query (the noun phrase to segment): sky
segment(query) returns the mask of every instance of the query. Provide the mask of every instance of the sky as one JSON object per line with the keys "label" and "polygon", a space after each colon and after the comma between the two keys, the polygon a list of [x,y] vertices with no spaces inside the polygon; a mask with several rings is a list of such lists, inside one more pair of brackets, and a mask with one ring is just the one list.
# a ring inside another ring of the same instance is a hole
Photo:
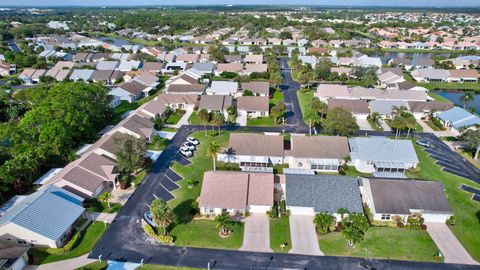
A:
{"label": "sky", "polygon": [[122,6],[145,5],[216,5],[233,4],[250,5],[254,4],[263,5],[336,5],[359,6],[387,6],[438,7],[465,7],[480,6],[480,0],[414,0],[338,0],[334,1],[328,0],[205,0],[201,1],[197,0],[137,0],[133,1],[129,0],[18,0],[14,1],[8,0],[0,0],[0,6]]}

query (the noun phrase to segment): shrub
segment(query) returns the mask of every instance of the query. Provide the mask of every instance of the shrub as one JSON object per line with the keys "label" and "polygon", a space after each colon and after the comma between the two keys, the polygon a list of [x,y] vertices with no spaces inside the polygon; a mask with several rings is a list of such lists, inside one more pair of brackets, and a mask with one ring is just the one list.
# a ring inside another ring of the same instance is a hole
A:
{"label": "shrub", "polygon": [[46,252],[52,255],[60,255],[65,254],[71,251],[75,245],[76,245],[80,238],[82,232],[79,231],[75,233],[68,243],[61,248],[48,248],[47,247]]}
{"label": "shrub", "polygon": [[426,230],[427,229],[427,225],[425,224],[421,224],[420,227],[421,229]]}
{"label": "shrub", "polygon": [[402,228],[406,225],[403,224],[403,222],[398,222],[397,225],[397,227]]}
{"label": "shrub", "polygon": [[286,210],[286,202],[285,200],[281,200],[280,203],[280,210],[281,214],[285,214]]}
{"label": "shrub", "polygon": [[455,226],[456,222],[456,220],[454,216],[452,216],[445,222],[450,226]]}
{"label": "shrub", "polygon": [[145,224],[144,227],[144,231],[152,238],[156,240],[161,243],[170,245],[173,244],[173,237],[169,235],[158,235],[155,231],[153,227],[147,224]]}
{"label": "shrub", "polygon": [[224,78],[231,79],[235,78],[237,75],[238,74],[234,72],[222,71],[224,72],[220,73],[220,77]]}

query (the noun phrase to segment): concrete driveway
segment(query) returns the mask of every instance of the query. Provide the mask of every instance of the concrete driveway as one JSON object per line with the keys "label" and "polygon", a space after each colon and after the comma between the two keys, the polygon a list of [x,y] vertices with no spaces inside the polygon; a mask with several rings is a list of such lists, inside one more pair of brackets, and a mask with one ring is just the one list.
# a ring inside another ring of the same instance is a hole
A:
{"label": "concrete driveway", "polygon": [[362,130],[373,130],[373,129],[367,119],[356,119],[356,121],[361,131]]}
{"label": "concrete driveway", "polygon": [[263,252],[272,252],[270,245],[270,241],[269,220],[266,214],[255,213],[245,219],[243,244],[240,250],[248,251]]}
{"label": "concrete driveway", "polygon": [[313,222],[313,216],[303,215],[291,215],[289,219],[290,223],[290,227],[292,244],[292,249],[288,252],[291,253],[309,255],[325,255],[321,251],[319,247],[318,240]]}
{"label": "concrete driveway", "polygon": [[446,224],[438,222],[433,223],[426,223],[427,227],[427,231],[430,235],[443,255],[446,263],[467,264],[479,264],[472,259],[472,258],[454,235],[450,230]]}

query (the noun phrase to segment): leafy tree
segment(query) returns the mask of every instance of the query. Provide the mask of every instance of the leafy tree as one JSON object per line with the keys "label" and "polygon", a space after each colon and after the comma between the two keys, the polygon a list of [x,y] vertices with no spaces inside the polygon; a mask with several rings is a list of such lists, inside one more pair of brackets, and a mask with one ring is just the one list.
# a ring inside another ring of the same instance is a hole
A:
{"label": "leafy tree", "polygon": [[328,108],[327,104],[323,102],[318,99],[313,99],[311,103],[311,107],[316,113],[320,114],[320,120],[323,119],[324,114],[326,114],[328,110]]}
{"label": "leafy tree", "polygon": [[224,113],[216,112],[215,112],[212,117],[211,122],[213,125],[217,125],[218,126],[219,134],[220,132],[220,126],[225,124],[225,118],[223,114]]}
{"label": "leafy tree", "polygon": [[292,33],[288,31],[282,31],[279,36],[280,39],[292,39]]}
{"label": "leafy tree", "polygon": [[369,225],[367,218],[363,214],[357,213],[352,213],[342,222],[343,228],[342,233],[347,240],[348,247],[354,247],[355,244],[363,240],[365,234],[368,229]]}
{"label": "leafy tree", "polygon": [[167,235],[168,231],[167,230],[168,226],[172,223],[173,219],[173,213],[171,209],[169,207],[165,200],[161,199],[156,199],[151,203],[150,207],[150,211],[152,215],[152,217],[156,225],[162,227],[163,231],[163,235]]}
{"label": "leafy tree", "polygon": [[324,123],[324,127],[327,132],[332,134],[336,134],[340,135],[345,136],[351,135],[355,133],[359,130],[359,126],[358,126],[354,117],[351,112],[341,107],[338,107],[331,110],[327,113],[327,117]]}
{"label": "leafy tree", "polygon": [[338,213],[341,217],[342,222],[344,220],[344,216],[347,214],[349,214],[349,213],[348,209],[344,208],[339,208],[337,211],[337,215]]}
{"label": "leafy tree", "polygon": [[263,52],[262,48],[258,45],[250,45],[249,47],[249,51],[254,54],[262,54]]}
{"label": "leafy tree", "polygon": [[211,45],[209,48],[209,53],[212,59],[213,59],[218,62],[224,62],[224,56],[229,53],[227,48],[224,45],[220,44],[214,44],[216,45]]}
{"label": "leafy tree", "polygon": [[216,216],[214,221],[217,229],[220,229],[220,234],[223,235],[227,235],[229,232],[231,224],[232,226],[232,221],[230,216],[226,212],[222,212],[222,213]]}
{"label": "leafy tree", "polygon": [[309,134],[311,137],[312,133],[312,126],[314,126],[320,123],[320,117],[317,113],[310,111],[305,115],[303,116],[305,123],[307,123],[309,126]]}
{"label": "leafy tree", "polygon": [[254,95],[252,91],[248,90],[244,90],[243,92],[243,96],[253,96]]}
{"label": "leafy tree", "polygon": [[197,112],[197,116],[199,120],[203,122],[205,131],[205,135],[207,134],[206,127],[206,122],[207,124],[210,120],[210,116],[207,110],[205,109],[201,109]]}
{"label": "leafy tree", "polygon": [[131,135],[123,134],[119,137],[114,140],[114,142],[118,148],[117,152],[115,153],[117,160],[117,165],[119,169],[122,174],[127,176],[131,174],[136,170],[142,167],[144,163],[144,156],[147,150],[146,143],[144,139],[134,137]]}
{"label": "leafy tree", "polygon": [[285,113],[286,109],[286,106],[284,102],[283,101],[279,101],[275,106],[271,108],[270,113],[270,114],[274,119],[275,123],[277,122],[278,118],[282,117]]}
{"label": "leafy tree", "polygon": [[160,130],[162,129],[164,125],[164,121],[162,117],[157,116],[157,117],[154,118],[154,127],[156,130]]}
{"label": "leafy tree", "polygon": [[466,142],[469,150],[471,150],[473,154],[473,156],[474,160],[479,158],[480,146],[480,129],[474,130],[471,129],[467,130],[462,134],[460,138]]}
{"label": "leafy tree", "polygon": [[335,217],[331,214],[327,212],[320,212],[322,213],[317,213],[313,221],[316,226],[319,233],[324,234],[328,233],[329,231],[330,226],[332,226],[333,225],[335,221]]}
{"label": "leafy tree", "polygon": [[315,66],[314,70],[315,78],[319,79],[326,80],[329,78],[331,71],[331,63],[328,61],[324,60],[320,60]]}
{"label": "leafy tree", "polygon": [[110,201],[112,198],[112,194],[109,192],[106,192],[102,193],[99,197],[99,199],[103,202],[107,203],[108,208],[111,208]]}
{"label": "leafy tree", "polygon": [[220,149],[220,145],[217,142],[213,141],[211,141],[206,151],[208,156],[212,157],[213,163],[214,172],[216,169],[216,160],[217,154]]}

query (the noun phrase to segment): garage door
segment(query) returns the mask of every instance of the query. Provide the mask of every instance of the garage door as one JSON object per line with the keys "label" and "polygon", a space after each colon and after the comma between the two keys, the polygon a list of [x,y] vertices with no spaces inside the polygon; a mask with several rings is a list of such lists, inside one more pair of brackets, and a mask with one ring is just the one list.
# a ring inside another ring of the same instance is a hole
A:
{"label": "garage door", "polygon": [[271,210],[271,207],[267,206],[250,205],[249,208],[249,212],[254,213],[265,213],[270,210]]}
{"label": "garage door", "polygon": [[440,222],[444,223],[450,217],[449,215],[435,214],[425,214],[425,213],[421,215],[423,217],[425,222]]}
{"label": "garage door", "polygon": [[288,207],[286,208],[290,210],[290,214],[293,215],[309,215],[313,216],[315,213],[314,214],[314,209],[309,207]]}
{"label": "garage door", "polygon": [[23,258],[19,258],[14,264],[11,269],[14,270],[21,270],[25,268],[26,264],[24,259]]}

